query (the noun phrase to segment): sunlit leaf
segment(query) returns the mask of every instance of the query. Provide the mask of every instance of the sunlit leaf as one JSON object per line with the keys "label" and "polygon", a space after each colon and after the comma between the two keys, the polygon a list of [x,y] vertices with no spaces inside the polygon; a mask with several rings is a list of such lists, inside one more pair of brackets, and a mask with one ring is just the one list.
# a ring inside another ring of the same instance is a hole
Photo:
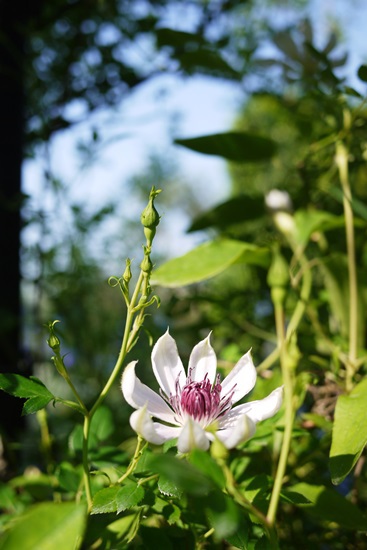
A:
{"label": "sunlit leaf", "polygon": [[111,523],[107,526],[107,530],[115,534],[117,538],[121,541],[131,542],[137,533],[140,523],[141,509],[137,512],[132,514],[128,514],[121,518]]}
{"label": "sunlit leaf", "polygon": [[117,508],[117,513],[133,507],[137,505],[144,497],[144,490],[142,486],[140,486],[133,482],[127,482],[124,486],[120,488],[116,496]]}
{"label": "sunlit leaf", "polygon": [[344,227],[345,223],[344,216],[337,216],[325,211],[315,210],[306,210],[300,209],[295,214],[294,218],[297,230],[297,239],[300,244],[306,244],[313,233],[318,231],[322,232],[340,227]]}
{"label": "sunlit leaf", "polygon": [[109,407],[103,406],[98,408],[92,419],[91,426],[91,433],[95,436],[98,441],[103,441],[107,439],[114,431],[114,420],[112,411]]}
{"label": "sunlit leaf", "polygon": [[[333,317],[333,330],[339,332],[343,337],[347,338],[349,334],[349,280],[347,259],[345,255],[341,254],[332,254],[319,264],[324,278],[324,284],[327,291],[323,296],[328,299],[328,304]],[[362,344],[364,338],[365,328],[365,311],[364,300],[359,299],[357,313],[358,317],[357,336],[358,343]],[[363,291],[361,286],[362,282],[362,277],[359,282],[358,292],[362,295]]]}
{"label": "sunlit leaf", "polygon": [[8,373],[4,374],[0,374],[0,389],[16,397],[28,399],[23,406],[22,414],[31,414],[45,407],[51,400],[55,399],[54,396],[38,378],[34,377],[27,378],[13,373]]}
{"label": "sunlit leaf", "polygon": [[161,474],[159,478],[158,485],[158,487],[161,493],[167,496],[169,496],[177,498],[181,498],[183,491],[172,480],[168,478],[163,474]]}
{"label": "sunlit leaf", "polygon": [[102,489],[95,494],[93,500],[92,514],[97,514],[115,512],[117,511],[117,505],[116,496],[120,489],[120,486],[113,486]]}
{"label": "sunlit leaf", "polygon": [[276,147],[274,142],[268,138],[243,132],[228,132],[226,133],[214,134],[192,138],[180,139],[176,139],[175,143],[200,153],[212,155],[220,156],[232,161],[241,162],[248,162],[266,160],[270,158],[275,152]]}
{"label": "sunlit leaf", "polygon": [[45,502],[31,507],[15,522],[14,527],[9,530],[0,540],[0,546],[2,550],[52,550],[59,548],[65,550],[74,550],[80,547],[87,517],[85,505],[71,502],[59,503],[49,502]]}
{"label": "sunlit leaf", "polygon": [[300,483],[292,486],[292,491],[300,494],[310,501],[310,504],[297,504],[320,521],[327,521],[334,522],[347,529],[358,530],[367,530],[367,519],[357,507],[335,490],[322,486],[312,485],[305,483]]}
{"label": "sunlit leaf", "polygon": [[330,453],[330,469],[333,483],[338,484],[342,482],[355,465],[361,454],[367,442],[366,404],[367,402],[367,379],[365,379],[353,389],[349,395],[339,395],[335,410],[335,417],[332,435],[332,443]]}
{"label": "sunlit leaf", "polygon": [[258,247],[252,244],[234,240],[225,239],[205,243],[182,256],[168,261],[153,272],[152,283],[170,287],[177,287],[199,282],[215,276],[222,272],[235,263],[246,263],[263,267],[268,267],[270,260],[270,253],[268,249]]}

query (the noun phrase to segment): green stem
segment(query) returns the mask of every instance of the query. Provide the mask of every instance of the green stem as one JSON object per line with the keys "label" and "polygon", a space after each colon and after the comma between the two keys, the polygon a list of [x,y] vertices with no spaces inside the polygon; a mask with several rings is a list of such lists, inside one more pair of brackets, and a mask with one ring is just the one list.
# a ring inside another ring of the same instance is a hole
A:
{"label": "green stem", "polygon": [[135,450],[134,455],[127,469],[123,475],[118,479],[117,483],[121,484],[135,469],[143,451],[146,445],[146,444],[143,439],[139,434],[137,440],[137,445]]}
{"label": "green stem", "polygon": [[280,357],[280,362],[284,386],[285,418],[285,427],[280,456],[275,479],[268,510],[267,519],[270,525],[274,525],[284,475],[290,447],[291,436],[293,427],[293,382],[292,377],[287,365],[286,356],[286,338],[284,318],[284,312],[283,303],[274,302],[275,312],[275,316],[276,330],[278,338],[278,346]]}
{"label": "green stem", "polygon": [[91,512],[92,506],[92,495],[90,475],[89,471],[88,452],[88,445],[90,428],[91,418],[89,414],[84,415],[83,434],[83,473],[84,483],[88,508],[88,512]]}
{"label": "green stem", "polygon": [[51,473],[53,468],[52,465],[52,442],[48,426],[46,409],[41,409],[37,411],[36,416],[40,427],[41,439],[41,448],[45,458],[47,472]]}
{"label": "green stem", "polygon": [[232,473],[224,460],[217,460],[226,475],[226,489],[229,495],[231,495],[236,502],[249,513],[256,517],[263,526],[270,543],[271,550],[276,550],[278,546],[276,533],[274,527],[269,522],[262,512],[258,509],[249,501],[245,497],[238,489]]}
{"label": "green stem", "polygon": [[131,342],[130,334],[134,318],[133,310],[139,295],[143,281],[143,272],[141,271],[129,306],[127,310],[126,321],[122,343],[117,361],[108,380],[96,401],[90,412],[90,416],[92,417],[97,409],[103,402],[120,373],[122,368],[123,363],[129,350],[129,342]]}
{"label": "green stem", "polygon": [[131,337],[133,333],[134,339],[140,326],[133,327],[134,315],[133,311],[139,296],[143,283],[145,279],[143,271],[141,271],[132,296],[127,312],[124,333],[120,350],[116,363],[109,378],[97,399],[89,412],[84,416],[83,437],[83,472],[85,484],[87,501],[89,510],[92,508],[92,497],[90,479],[88,455],[88,445],[90,433],[90,429],[91,421],[97,409],[103,402],[111,388],[121,372],[124,361],[129,350],[133,340]]}
{"label": "green stem", "polygon": [[305,256],[302,254],[299,259],[300,264],[303,272],[302,285],[299,299],[297,303],[294,311],[289,323],[287,327],[286,336],[286,340],[289,341],[292,336],[296,331],[299,324],[305,312],[310,294],[312,285],[312,275],[310,267],[310,264]]}
{"label": "green stem", "polygon": [[280,354],[278,346],[257,366],[257,373],[262,372],[268,370],[279,357]]}
{"label": "green stem", "polygon": [[348,266],[349,282],[349,297],[350,301],[349,318],[349,359],[346,368],[346,390],[349,391],[353,388],[353,377],[355,373],[358,350],[358,289],[356,263],[354,229],[354,219],[352,207],[352,195],[349,181],[348,166],[348,151],[343,142],[339,141],[336,147],[336,163],[338,167],[340,180],[343,192],[343,204],[345,219]]}
{"label": "green stem", "polygon": [[303,268],[303,276],[300,296],[286,331],[285,330],[283,305],[275,303],[275,313],[276,329],[278,337],[278,345],[280,356],[280,362],[284,384],[285,421],[285,425],[281,450],[277,469],[267,515],[267,519],[270,525],[274,525],[282,486],[285,474],[291,442],[295,415],[294,392],[293,373],[293,362],[288,353],[288,345],[293,335],[296,331],[305,311],[312,286],[312,274],[306,258],[302,255],[300,258],[301,267]]}

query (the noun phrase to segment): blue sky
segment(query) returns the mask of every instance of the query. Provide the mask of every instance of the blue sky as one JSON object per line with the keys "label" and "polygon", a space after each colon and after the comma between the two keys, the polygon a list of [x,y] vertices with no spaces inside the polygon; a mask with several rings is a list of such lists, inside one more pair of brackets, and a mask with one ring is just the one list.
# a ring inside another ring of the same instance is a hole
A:
{"label": "blue sky", "polygon": [[[53,140],[49,149],[50,165],[55,176],[69,185],[72,200],[88,206],[92,210],[113,199],[131,177],[144,169],[151,151],[171,155],[175,158],[186,181],[190,182],[204,210],[226,198],[228,194],[228,178],[225,164],[221,159],[197,154],[172,145],[170,132],[172,117],[176,115],[175,136],[186,137],[214,133],[228,130],[245,95],[238,86],[208,78],[196,77],[183,81],[171,76],[155,80],[140,88],[115,110],[106,110],[95,114],[84,123],[77,124],[70,130],[59,133]],[[359,65],[367,60],[367,3],[362,0],[312,0],[308,7],[320,46],[324,43],[331,23],[336,19],[342,22],[345,47],[350,53],[348,69],[351,82],[363,93],[363,86],[354,76]],[[43,203],[46,210],[55,206],[45,192],[43,183],[44,158],[40,155],[34,159],[25,162],[23,172],[24,192],[32,195],[34,207]],[[76,144],[81,140],[90,140],[91,127],[98,128],[103,140],[110,144],[102,149],[98,162],[80,171],[80,160],[75,153]],[[176,222],[169,241],[178,241],[181,253],[191,248],[196,239],[185,235],[187,220],[183,215]],[[177,255],[177,244],[162,243],[169,255]],[[31,230],[24,236],[26,242],[34,242],[39,236]],[[154,100],[162,88],[167,89],[163,101]],[[79,108],[75,105],[75,116]]]}

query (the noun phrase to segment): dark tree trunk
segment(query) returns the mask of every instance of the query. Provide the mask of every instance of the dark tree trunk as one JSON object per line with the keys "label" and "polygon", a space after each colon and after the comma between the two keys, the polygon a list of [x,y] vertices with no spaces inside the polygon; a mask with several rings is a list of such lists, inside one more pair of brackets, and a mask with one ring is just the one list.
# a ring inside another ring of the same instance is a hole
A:
{"label": "dark tree trunk", "polygon": [[[21,178],[23,127],[23,64],[24,26],[26,15],[23,4],[6,0],[1,0],[0,5],[0,168],[0,366],[1,372],[23,373],[20,346],[21,317],[20,306],[20,271],[19,260],[20,238]],[[10,437],[20,429],[22,421],[20,414],[22,404],[18,399],[12,398],[1,392],[0,399],[0,425],[5,434]]]}

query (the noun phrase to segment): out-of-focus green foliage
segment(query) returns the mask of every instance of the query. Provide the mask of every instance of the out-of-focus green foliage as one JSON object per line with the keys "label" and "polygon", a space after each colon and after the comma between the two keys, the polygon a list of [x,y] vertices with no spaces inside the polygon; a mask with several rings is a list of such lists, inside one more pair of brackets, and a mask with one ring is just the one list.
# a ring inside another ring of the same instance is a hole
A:
{"label": "out-of-focus green foliage", "polygon": [[[103,207],[88,216],[81,205],[70,206],[70,238],[47,247],[47,222],[37,247],[40,271],[32,280],[41,295],[40,319],[48,310],[63,319],[61,341],[67,341],[65,356],[54,349],[62,378],[76,380],[62,396],[52,364],[47,362],[45,382],[1,374],[0,387],[15,397],[26,399],[24,414],[36,413],[22,442],[22,463],[12,459],[15,447],[5,442],[0,489],[0,546],[6,550],[35,547],[46,550],[58,544],[65,548],[238,548],[242,549],[299,548],[361,549],[365,548],[367,489],[365,460],[366,286],[367,174],[366,170],[367,114],[361,97],[345,83],[338,70],[346,59],[333,54],[337,44],[333,35],[323,49],[316,47],[308,21],[299,29],[273,30],[267,36],[273,40],[275,58],[257,60],[259,86],[227,133],[176,140],[178,144],[206,154],[218,154],[231,161],[232,193],[226,202],[192,217],[190,231],[207,230],[210,241],[152,271],[152,282],[175,290],[159,289],[163,309],[144,327],[156,335],[168,321],[186,351],[203,335],[214,329],[221,373],[225,373],[251,347],[260,376],[250,399],[261,399],[281,383],[285,385],[284,407],[277,417],[264,421],[250,440],[229,452],[219,447],[210,454],[195,449],[186,457],[176,457],[172,441],[160,448],[134,442],[128,422],[129,408],[123,403],[115,383],[109,401],[102,405],[107,390],[100,391],[112,368],[125,313],[133,335],[123,353],[134,346],[152,288],[146,285],[139,299],[130,295],[124,269],[103,286],[99,283],[106,273],[90,249],[94,230],[111,212]],[[248,7],[240,1],[189,3],[198,20],[194,33],[170,28],[164,19],[169,2],[102,4],[87,18],[82,3],[66,4],[54,20],[51,4],[32,28],[33,88],[38,77],[45,87],[43,98],[29,99],[30,140],[34,143],[71,123],[63,109],[80,95],[87,113],[106,101],[110,104],[158,70],[154,62],[175,63],[187,74],[205,73],[233,80],[242,78],[255,50],[254,35],[246,36],[239,24]],[[132,64],[126,56],[133,44],[146,40],[151,61]],[[288,192],[292,204],[277,205],[264,195],[275,188]],[[148,364],[147,338],[133,349]],[[143,273],[151,269],[150,244],[144,250]],[[145,190],[145,178],[134,181],[139,192]],[[273,267],[281,257],[281,272]],[[363,65],[358,76],[366,82]],[[44,361],[40,344],[39,363]]]}

